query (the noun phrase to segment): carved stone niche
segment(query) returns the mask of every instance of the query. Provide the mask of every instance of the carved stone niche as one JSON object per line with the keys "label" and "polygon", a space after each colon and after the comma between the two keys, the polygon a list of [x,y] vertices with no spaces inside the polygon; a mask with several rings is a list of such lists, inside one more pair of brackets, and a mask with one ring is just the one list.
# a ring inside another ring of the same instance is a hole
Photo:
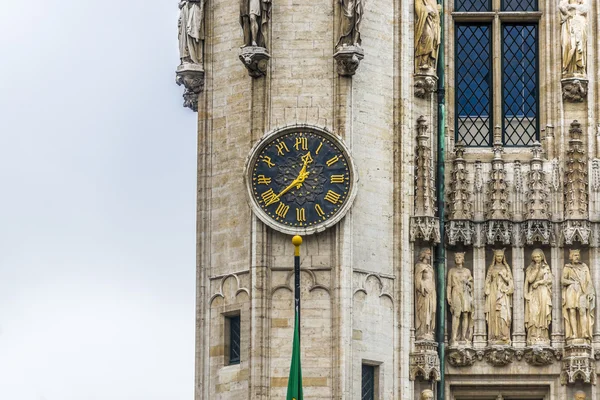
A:
{"label": "carved stone niche", "polygon": [[439,381],[441,378],[440,362],[437,350],[438,344],[432,341],[415,341],[415,351],[410,354],[409,376],[412,381],[416,380],[418,376],[422,377],[425,380]]}
{"label": "carved stone niche", "polygon": [[447,350],[447,355],[449,364],[455,367],[464,367],[473,365],[477,359],[481,359],[484,354],[480,354],[470,346],[464,345],[459,345],[455,346],[449,346]]}
{"label": "carved stone niche", "polygon": [[568,220],[563,223],[562,230],[564,242],[567,245],[571,245],[575,243],[575,242],[579,242],[583,245],[588,245],[590,242],[590,237],[592,229],[589,221],[583,220]]}
{"label": "carved stone niche", "polygon": [[555,349],[547,345],[535,345],[533,346],[529,346],[525,348],[523,357],[528,364],[536,366],[541,366],[548,365],[552,364],[555,360],[559,360],[563,357],[561,353]]}
{"label": "carved stone niche", "polygon": [[410,217],[409,239],[413,242],[419,239],[429,242],[436,243],[440,243],[440,238],[439,219],[436,217],[430,217],[423,216],[419,217]]}
{"label": "carved stone niche", "polygon": [[484,357],[486,361],[490,364],[494,366],[505,366],[514,361],[515,355],[515,350],[512,346],[504,345],[492,345],[484,348]]}
{"label": "carved stone niche", "polygon": [[469,247],[473,242],[473,237],[475,233],[475,230],[473,222],[464,220],[462,221],[455,220],[447,222],[446,232],[447,236],[448,244],[452,246],[456,245],[458,242],[462,242]]}
{"label": "carved stone niche", "polygon": [[204,71],[202,65],[196,64],[185,63],[177,67],[176,74],[176,82],[179,86],[183,85],[185,89],[183,94],[184,102],[183,106],[189,108],[196,112],[198,111],[198,97],[204,88]]}
{"label": "carved stone niche", "polygon": [[364,50],[360,46],[354,45],[345,45],[337,47],[336,52],[333,57],[336,61],[337,65],[337,71],[339,75],[346,76],[350,76],[354,75],[361,61],[364,57]]}
{"label": "carved stone niche", "polygon": [[596,385],[595,359],[592,355],[592,347],[588,344],[567,344],[564,349],[564,354],[562,362],[561,383],[562,385],[573,384],[579,380],[589,384],[590,383]]}
{"label": "carved stone niche", "polygon": [[258,78],[266,75],[268,64],[268,60],[271,58],[266,48],[257,46],[243,46],[240,51],[239,57],[242,62],[247,69],[250,76],[254,78]]}
{"label": "carved stone niche", "polygon": [[432,93],[437,92],[437,84],[438,78],[435,76],[423,74],[415,74],[415,96],[421,98],[425,98]]}
{"label": "carved stone niche", "polygon": [[582,102],[586,99],[588,91],[588,80],[583,78],[568,78],[562,80],[563,99],[568,102]]}

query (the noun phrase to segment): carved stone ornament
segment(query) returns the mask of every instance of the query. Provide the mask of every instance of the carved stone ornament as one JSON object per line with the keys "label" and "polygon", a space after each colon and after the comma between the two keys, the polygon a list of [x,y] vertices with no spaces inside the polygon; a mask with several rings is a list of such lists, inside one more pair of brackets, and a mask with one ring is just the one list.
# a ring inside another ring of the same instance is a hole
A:
{"label": "carved stone ornament", "polygon": [[436,217],[411,217],[410,220],[409,236],[411,241],[415,241],[419,239],[430,242],[435,243],[439,243],[441,238],[440,234],[439,219]]}
{"label": "carved stone ornament", "polygon": [[549,245],[553,240],[554,233],[551,221],[546,220],[529,220],[523,223],[523,227],[525,242],[528,245],[532,245],[535,243],[539,243]]}
{"label": "carved stone ornament", "polygon": [[551,218],[550,207],[550,196],[548,188],[549,185],[546,172],[543,169],[543,161],[541,157],[542,148],[540,142],[535,142],[532,149],[533,158],[530,164],[530,170],[527,174],[527,207],[523,215],[525,219],[534,220],[547,220]]}
{"label": "carved stone ornament", "polygon": [[409,378],[414,381],[419,377],[425,380],[439,381],[441,378],[439,357],[437,351],[438,343],[431,341],[417,341],[415,344],[415,351],[410,354],[409,369]]}
{"label": "carved stone ornament", "polygon": [[364,57],[364,50],[359,46],[350,45],[352,46],[342,46],[337,48],[335,54],[333,56],[336,62],[338,74],[342,76],[350,76],[354,75],[359,66],[360,62]]}
{"label": "carved stone ornament", "polygon": [[415,96],[421,98],[425,98],[429,95],[437,91],[437,82],[438,80],[436,76],[417,74],[416,73],[415,78]]}
{"label": "carved stone ornament", "polygon": [[469,346],[451,346],[447,348],[447,356],[449,364],[455,367],[465,367],[473,365],[478,358],[476,350]]}
{"label": "carved stone ornament", "polygon": [[504,166],[504,162],[502,158],[503,149],[501,143],[496,143],[493,148],[494,156],[492,163],[492,168],[490,172],[490,178],[487,185],[487,196],[488,200],[485,205],[486,211],[485,215],[487,219],[496,220],[511,220],[510,203],[508,199],[509,193],[508,184],[506,180],[506,172]]}
{"label": "carved stone ornament", "polygon": [[590,243],[591,229],[590,222],[583,220],[568,220],[563,223],[562,228],[562,232],[565,245],[571,245],[577,242],[581,243],[583,245],[587,245]]}
{"label": "carved stone ornament", "polygon": [[565,213],[566,219],[583,220],[587,219],[588,215],[588,174],[587,159],[584,144],[582,139],[583,131],[579,122],[576,120],[571,123],[569,132],[570,136],[567,152],[564,189],[565,195]]}
{"label": "carved stone ornament", "polygon": [[584,344],[567,344],[564,349],[564,355],[562,360],[561,385],[574,384],[578,381],[589,384],[596,384],[596,376],[595,365],[596,363],[592,354],[592,349],[590,345]]}
{"label": "carved stone ornament", "polygon": [[183,85],[185,89],[183,94],[184,102],[183,106],[189,108],[194,111],[198,111],[198,97],[203,90],[204,86],[204,71],[201,65],[197,64],[181,64],[176,71],[176,82],[179,86]]}
{"label": "carved stone ornament", "polygon": [[564,79],[561,81],[562,85],[562,91],[563,99],[568,102],[574,102],[572,103],[583,102],[587,98],[588,90],[588,80],[581,78],[572,78],[568,79]]}
{"label": "carved stone ornament", "polygon": [[600,192],[600,159],[594,158],[592,161],[592,170],[591,183],[591,187],[594,192]]}
{"label": "carved stone ornament", "polygon": [[505,245],[510,245],[513,232],[513,226],[511,222],[506,220],[502,221],[496,221],[490,220],[485,225],[486,231],[485,231],[487,243],[492,244],[496,242],[499,242]]}
{"label": "carved stone ornament", "polygon": [[471,220],[473,217],[472,205],[473,201],[470,189],[470,183],[468,179],[468,172],[466,168],[466,162],[463,157],[464,153],[464,146],[458,143],[455,147],[455,157],[453,161],[453,169],[451,173],[449,196],[449,213],[448,218],[451,220]]}
{"label": "carved stone ornament", "polygon": [[460,242],[461,242],[465,245],[471,245],[473,242],[473,236],[475,232],[474,226],[473,222],[469,221],[451,221],[453,220],[447,222],[446,227],[447,240],[449,245],[453,246]]}
{"label": "carved stone ornament", "polygon": [[415,210],[414,214],[417,216],[434,216],[436,211],[436,203],[433,173],[432,154],[430,143],[430,136],[428,132],[428,126],[424,116],[420,116],[417,121],[417,140],[415,165]]}
{"label": "carved stone ornament", "polygon": [[484,353],[485,361],[494,366],[505,366],[514,361],[515,355],[515,350],[513,347],[504,345],[495,345],[485,348]]}
{"label": "carved stone ornament", "polygon": [[543,345],[536,345],[534,346],[530,346],[525,348],[524,353],[524,358],[527,363],[531,365],[538,366],[550,365],[556,360],[560,360],[562,356],[561,352],[549,346]]}
{"label": "carved stone ornament", "polygon": [[258,78],[266,75],[268,67],[268,60],[271,58],[265,47],[249,46],[245,46],[240,49],[239,57],[242,62],[247,69],[250,76],[254,78]]}

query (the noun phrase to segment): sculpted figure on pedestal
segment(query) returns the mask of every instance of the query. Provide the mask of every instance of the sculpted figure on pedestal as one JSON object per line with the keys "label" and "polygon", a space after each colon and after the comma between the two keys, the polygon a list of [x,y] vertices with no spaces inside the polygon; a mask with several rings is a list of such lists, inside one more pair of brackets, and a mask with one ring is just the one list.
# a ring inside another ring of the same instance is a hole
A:
{"label": "sculpted figure on pedestal", "polygon": [[514,291],[514,282],[511,270],[507,263],[503,249],[499,250],[494,250],[494,258],[488,270],[485,282],[485,312],[488,329],[488,344],[511,344],[511,339],[510,335],[512,319],[512,295]]}
{"label": "sculpted figure on pedestal", "polygon": [[431,73],[435,74],[437,63],[438,53],[440,42],[440,20],[441,6],[437,4],[436,0],[415,0],[415,53],[416,73]]}
{"label": "sculpted figure on pedestal", "polygon": [[267,25],[270,18],[271,4],[271,0],[240,0],[240,23],[243,29],[244,41],[244,46],[256,46],[266,48],[267,29]]}
{"label": "sculpted figure on pedestal", "polygon": [[205,37],[204,20],[204,8],[205,0],[183,0],[179,2],[180,14],[178,24],[179,49],[180,53],[181,64],[188,63],[198,64],[202,65],[203,61],[203,46]]}
{"label": "sculpted figure on pedestal", "polygon": [[434,396],[433,391],[429,389],[426,389],[421,392],[420,399],[418,400],[434,400]]}
{"label": "sculpted figure on pedestal", "polygon": [[416,340],[434,340],[434,335],[436,311],[436,296],[435,277],[434,270],[430,263],[431,259],[431,250],[425,249],[420,252],[419,261],[415,266],[416,314]]}
{"label": "sculpted figure on pedestal", "polygon": [[[464,265],[465,253],[455,253],[455,267],[449,270],[447,280],[447,298],[452,316],[452,330],[450,344],[451,346],[456,345],[460,342],[466,342],[471,343],[473,334],[473,314],[474,310],[473,293],[473,278],[471,273]],[[459,334],[459,327],[460,329],[460,337]]]}
{"label": "sculpted figure on pedestal", "polygon": [[535,249],[532,253],[532,260],[525,272],[524,292],[525,304],[525,313],[524,320],[527,333],[527,341],[528,345],[539,344],[549,344],[549,326],[551,322],[552,300],[552,272],[541,249]]}
{"label": "sculpted figure on pedestal", "polygon": [[361,44],[360,28],[364,11],[364,7],[363,0],[339,0],[341,6],[340,25],[340,37],[336,47],[343,46],[360,46]]}
{"label": "sculpted figure on pedestal", "polygon": [[565,325],[565,334],[567,339],[586,339],[590,340],[592,337],[592,329],[594,322],[595,296],[595,292],[588,266],[584,263],[580,262],[580,250],[570,250],[570,264],[566,264],[563,269],[562,284],[563,288],[562,293],[562,308]]}
{"label": "sculpted figure on pedestal", "polygon": [[563,77],[577,75],[585,75],[587,68],[587,5],[584,4],[585,0],[561,0],[559,7],[561,18],[562,67]]}

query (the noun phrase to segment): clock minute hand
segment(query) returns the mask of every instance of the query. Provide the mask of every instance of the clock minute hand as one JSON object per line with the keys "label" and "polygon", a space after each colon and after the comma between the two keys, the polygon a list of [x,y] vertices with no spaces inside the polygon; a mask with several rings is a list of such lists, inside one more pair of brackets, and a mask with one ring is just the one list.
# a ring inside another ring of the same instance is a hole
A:
{"label": "clock minute hand", "polygon": [[289,185],[278,194],[271,198],[269,202],[265,204],[266,207],[280,200],[281,197],[295,186],[298,190],[309,174],[306,170],[309,162],[309,157],[304,159],[304,163],[302,168],[299,173],[298,177],[292,181],[290,185]]}

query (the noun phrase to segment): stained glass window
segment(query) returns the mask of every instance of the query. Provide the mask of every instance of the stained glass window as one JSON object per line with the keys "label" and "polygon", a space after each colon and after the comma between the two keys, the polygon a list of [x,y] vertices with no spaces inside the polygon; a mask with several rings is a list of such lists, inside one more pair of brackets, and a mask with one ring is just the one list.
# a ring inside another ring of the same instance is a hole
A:
{"label": "stained glass window", "polygon": [[491,38],[489,25],[456,25],[456,89],[456,139],[457,143],[461,142],[468,146],[491,146],[491,88],[492,84],[491,65]]}
{"label": "stained glass window", "polygon": [[368,365],[362,364],[362,383],[361,400],[375,400],[375,366]]}
{"label": "stained glass window", "polygon": [[537,25],[529,25],[505,24],[503,28],[502,87],[503,109],[503,143],[508,146],[519,146],[530,145],[537,139],[538,125],[538,102],[537,45]]}
{"label": "stained glass window", "polygon": [[537,11],[538,7],[537,0],[502,0],[502,11]]}
{"label": "stained glass window", "polygon": [[491,0],[456,0],[455,7],[455,11],[472,12],[491,11]]}

